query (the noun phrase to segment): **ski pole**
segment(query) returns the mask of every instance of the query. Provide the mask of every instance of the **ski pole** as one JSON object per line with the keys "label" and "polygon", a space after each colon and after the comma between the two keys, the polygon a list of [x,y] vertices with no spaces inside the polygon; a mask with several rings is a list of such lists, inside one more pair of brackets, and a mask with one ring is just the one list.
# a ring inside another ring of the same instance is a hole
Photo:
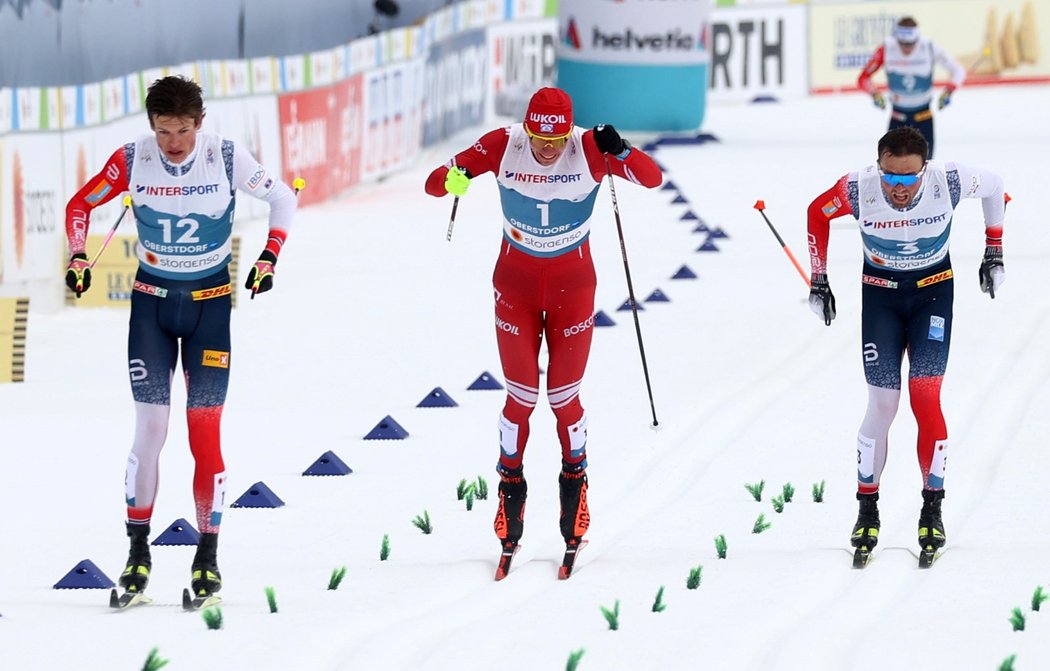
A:
{"label": "ski pole", "polygon": [[452,238],[454,224],[459,201],[459,196],[455,196],[452,207],[449,225],[448,227],[446,239],[450,242]]}
{"label": "ski pole", "polygon": [[755,202],[754,208],[759,211],[771,231],[808,287],[812,286],[810,280],[806,275],[803,269],[787,245],[777,231],[765,213],[765,205],[763,200],[759,200]]}
{"label": "ski pole", "polygon": [[654,430],[659,430],[659,423],[657,417],[650,379],[639,320],[636,301],[629,267],[625,243],[612,172],[607,154],[605,154],[606,173],[608,178],[614,214],[629,294],[629,298],[637,337],[643,370],[653,421],[650,427]]}
{"label": "ski pole", "polygon": [[[93,269],[103,252],[110,242],[124,217],[131,205],[131,195],[126,193],[122,201],[124,206],[120,214],[104,239],[101,246],[88,265],[88,269]],[[79,290],[79,282],[78,287]]]}

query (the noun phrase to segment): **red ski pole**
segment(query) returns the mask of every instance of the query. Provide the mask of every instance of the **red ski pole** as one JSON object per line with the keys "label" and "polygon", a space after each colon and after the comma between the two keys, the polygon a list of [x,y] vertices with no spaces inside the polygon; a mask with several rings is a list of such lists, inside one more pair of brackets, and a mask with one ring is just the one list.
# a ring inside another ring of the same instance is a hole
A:
{"label": "red ski pole", "polygon": [[771,231],[808,287],[812,286],[810,280],[797,260],[787,245],[777,231],[765,213],[765,205],[763,200],[759,200],[755,203],[754,208],[759,211]]}

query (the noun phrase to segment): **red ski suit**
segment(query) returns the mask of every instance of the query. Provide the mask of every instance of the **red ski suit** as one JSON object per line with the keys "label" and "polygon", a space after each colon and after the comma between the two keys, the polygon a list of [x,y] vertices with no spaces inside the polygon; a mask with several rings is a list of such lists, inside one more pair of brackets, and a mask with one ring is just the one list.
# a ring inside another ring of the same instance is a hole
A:
{"label": "red ski suit", "polygon": [[550,359],[547,371],[547,397],[556,418],[557,433],[566,466],[586,467],[586,416],[578,396],[589,353],[593,329],[596,276],[588,245],[589,221],[600,184],[608,169],[613,174],[652,189],[662,182],[660,169],[647,154],[632,148],[623,159],[600,153],[591,131],[574,128],[559,159],[545,167],[534,158],[523,125],[517,124],[485,133],[476,143],[430,174],[424,187],[430,195],[445,196],[445,178],[451,166],[462,168],[472,179],[490,171],[495,174],[501,197],[504,238],[493,275],[496,335],[508,394],[500,418],[500,473],[521,473],[523,453],[529,436],[529,419],[539,397],[539,352],[545,335]]}

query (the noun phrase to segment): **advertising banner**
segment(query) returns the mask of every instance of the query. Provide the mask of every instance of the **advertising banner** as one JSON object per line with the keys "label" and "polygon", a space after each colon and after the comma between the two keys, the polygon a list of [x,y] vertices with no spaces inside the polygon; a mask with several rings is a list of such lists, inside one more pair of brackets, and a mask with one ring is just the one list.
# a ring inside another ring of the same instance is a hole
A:
{"label": "advertising banner", "polygon": [[[866,2],[813,5],[809,6],[810,64],[810,85],[814,93],[856,89],[856,78],[874,51],[892,31],[897,21],[905,15],[916,19],[921,34],[934,42],[969,70],[967,85],[987,83],[1050,83],[1050,57],[1045,46],[1050,33],[1050,6],[1030,0],[929,0],[919,3],[888,0],[876,3]],[[939,81],[947,75],[939,67],[934,73]],[[875,74],[876,83],[884,82],[881,74]]]}
{"label": "advertising banner", "polygon": [[589,126],[602,122],[633,130],[682,130],[698,128],[702,122],[707,86],[708,53],[705,35],[711,7],[710,0],[623,0],[619,3],[600,0],[563,0],[559,4],[558,85],[573,96],[577,125]]}
{"label": "advertising banner", "polygon": [[767,7],[717,8],[712,13],[707,42],[710,59],[709,97],[712,102],[743,101],[765,96],[777,99],[801,98],[808,94],[807,67],[807,28],[806,7],[799,5],[780,5]]}
{"label": "advertising banner", "polygon": [[557,63],[556,58],[557,21],[550,19],[498,24],[488,28],[489,73],[491,85],[491,94],[488,99],[486,118],[497,116],[522,119],[529,100],[534,92],[540,88],[554,84]]}
{"label": "advertising banner", "polygon": [[387,174],[410,163],[418,154],[421,143],[424,63],[421,58],[411,61],[383,67],[369,72],[365,76],[365,127],[361,179],[368,180]]}
{"label": "advertising banner", "polygon": [[4,181],[0,191],[0,252],[3,256],[1,264],[4,283],[54,279],[63,252],[64,228],[63,222],[64,204],[61,172],[55,169],[54,157],[61,155],[61,141],[58,133],[7,134],[0,147],[0,178]]}
{"label": "advertising banner", "polygon": [[282,179],[290,185],[298,176],[306,180],[307,188],[299,194],[300,205],[321,202],[358,183],[361,178],[361,161],[363,122],[363,75],[357,74],[334,85],[278,96],[278,111],[280,130]]}
{"label": "advertising banner", "polygon": [[487,69],[488,61],[486,35],[483,28],[464,32],[431,45],[426,65],[423,107],[423,146],[430,146],[466,128],[479,125],[483,122],[489,82]]}

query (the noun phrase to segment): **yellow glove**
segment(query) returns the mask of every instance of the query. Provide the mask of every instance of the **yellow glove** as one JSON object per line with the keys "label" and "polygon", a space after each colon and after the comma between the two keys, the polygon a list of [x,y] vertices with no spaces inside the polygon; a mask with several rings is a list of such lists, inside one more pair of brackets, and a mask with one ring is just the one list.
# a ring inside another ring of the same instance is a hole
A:
{"label": "yellow glove", "polygon": [[950,104],[951,100],[951,96],[953,92],[952,88],[949,87],[944,89],[938,100],[938,108],[939,110],[943,109]]}
{"label": "yellow glove", "polygon": [[445,181],[445,187],[447,192],[457,197],[464,196],[469,187],[471,178],[468,173],[459,167],[453,166],[447,173]]}
{"label": "yellow glove", "polygon": [[880,109],[886,109],[886,100],[882,93],[876,90],[872,95],[873,103]]}

